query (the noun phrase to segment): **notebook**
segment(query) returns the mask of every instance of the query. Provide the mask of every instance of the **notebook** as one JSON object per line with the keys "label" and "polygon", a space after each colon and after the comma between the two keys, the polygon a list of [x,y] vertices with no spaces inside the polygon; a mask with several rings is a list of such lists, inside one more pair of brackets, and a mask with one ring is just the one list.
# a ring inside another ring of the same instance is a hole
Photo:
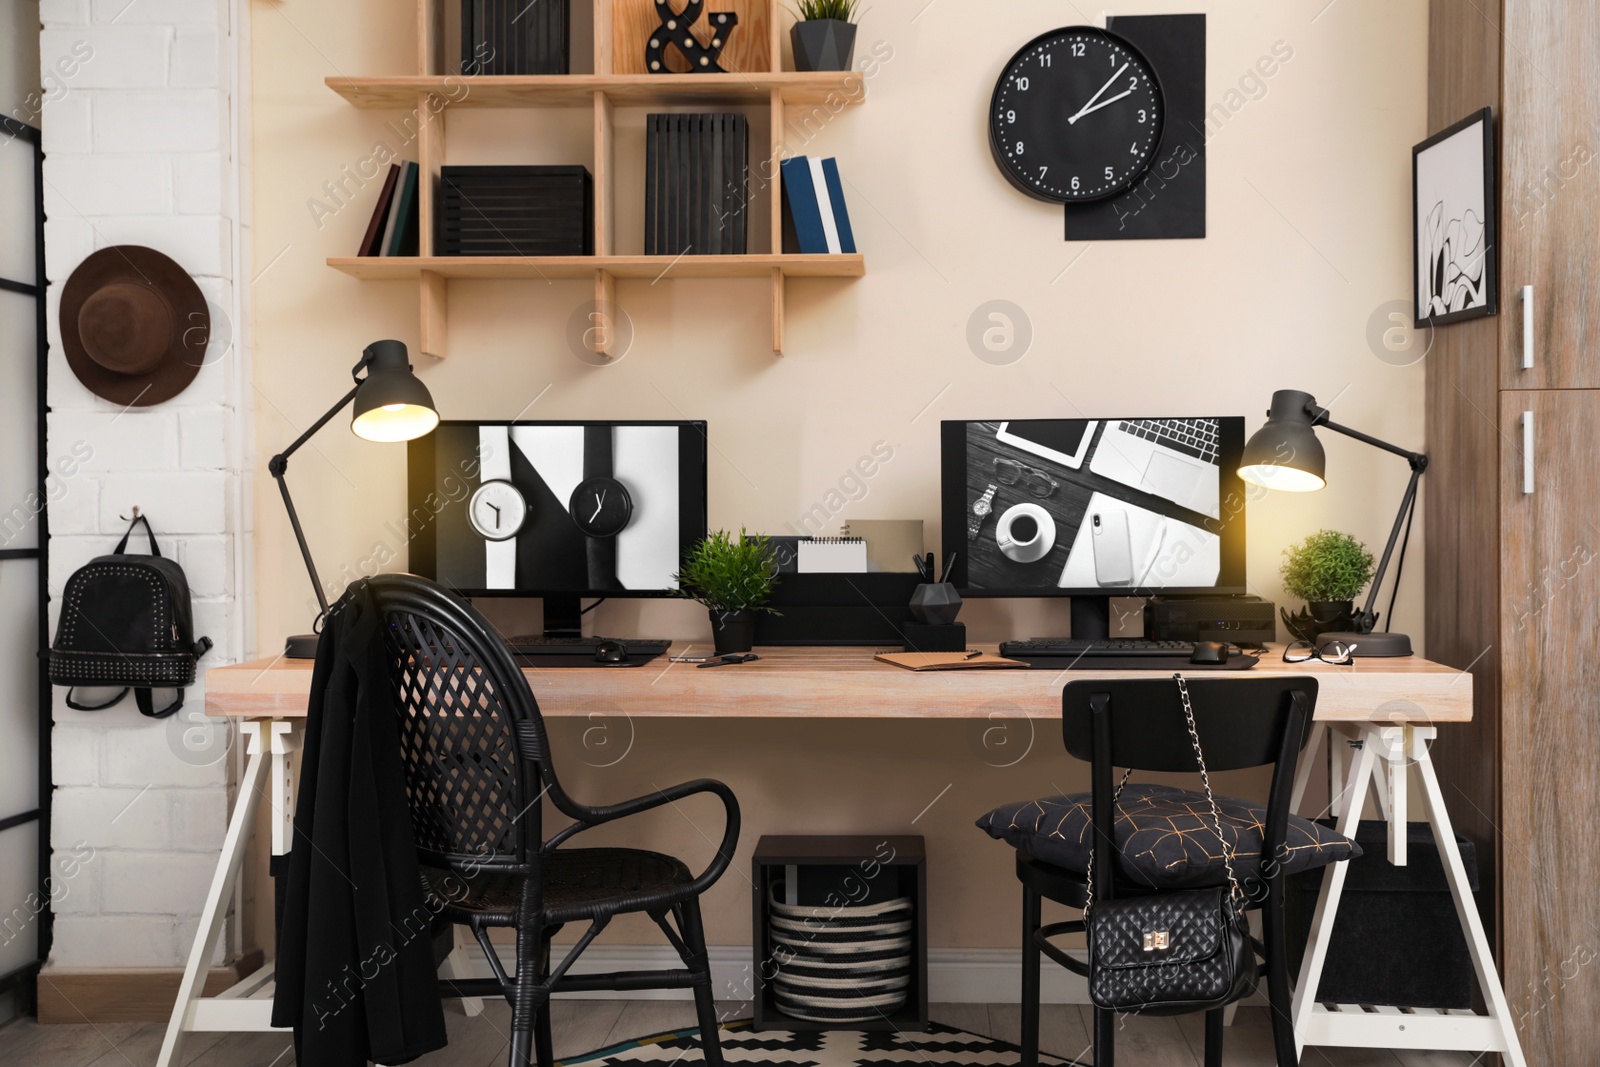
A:
{"label": "notebook", "polygon": [[799,541],[797,545],[798,573],[866,573],[868,569],[867,547],[864,539],[857,537],[838,537],[834,538],[815,538]]}
{"label": "notebook", "polygon": [[995,669],[1027,667],[1027,663],[984,652],[968,659],[968,653],[958,652],[901,652],[897,653],[879,653],[874,656],[875,660],[918,672],[969,669]]}

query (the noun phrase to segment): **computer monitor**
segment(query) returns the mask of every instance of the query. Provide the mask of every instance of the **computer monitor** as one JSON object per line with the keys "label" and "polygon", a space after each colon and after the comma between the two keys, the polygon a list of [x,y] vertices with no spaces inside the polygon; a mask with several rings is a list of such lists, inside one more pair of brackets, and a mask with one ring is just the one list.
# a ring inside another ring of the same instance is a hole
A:
{"label": "computer monitor", "polygon": [[677,593],[676,574],[686,553],[707,532],[707,439],[705,422],[525,422],[443,421],[432,434],[409,443],[410,569],[467,596],[543,597],[546,636],[578,635],[581,597],[667,597]]}
{"label": "computer monitor", "polygon": [[950,579],[966,597],[1071,597],[1073,637],[1094,639],[1108,636],[1110,597],[1161,594],[1228,594],[1245,592],[1244,486],[1237,473],[1244,445],[1244,418],[1218,417],[948,421],[942,423],[942,523],[946,555],[956,554]]}

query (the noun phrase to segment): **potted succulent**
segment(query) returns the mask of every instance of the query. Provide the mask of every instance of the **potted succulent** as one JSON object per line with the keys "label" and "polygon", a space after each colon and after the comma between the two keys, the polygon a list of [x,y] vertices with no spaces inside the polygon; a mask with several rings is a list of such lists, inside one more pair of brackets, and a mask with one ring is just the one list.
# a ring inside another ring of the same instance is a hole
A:
{"label": "potted succulent", "polygon": [[1354,599],[1373,577],[1375,564],[1374,557],[1364,544],[1349,534],[1322,529],[1285,550],[1280,572],[1286,593],[1307,602],[1307,611],[1292,616],[1283,612],[1284,624],[1301,639],[1313,641],[1322,633],[1351,630],[1355,627]]}
{"label": "potted succulent", "polygon": [[750,537],[742,527],[737,539],[724,529],[714,532],[694,546],[685,558],[677,578],[681,594],[706,606],[710,615],[716,652],[722,654],[749,651],[754,643],[755,613],[761,611],[777,614],[766,605],[776,584],[778,564],[765,537]]}
{"label": "potted succulent", "polygon": [[859,0],[797,0],[797,21],[790,31],[796,69],[800,71],[846,71],[851,69],[857,28],[855,22],[859,12]]}

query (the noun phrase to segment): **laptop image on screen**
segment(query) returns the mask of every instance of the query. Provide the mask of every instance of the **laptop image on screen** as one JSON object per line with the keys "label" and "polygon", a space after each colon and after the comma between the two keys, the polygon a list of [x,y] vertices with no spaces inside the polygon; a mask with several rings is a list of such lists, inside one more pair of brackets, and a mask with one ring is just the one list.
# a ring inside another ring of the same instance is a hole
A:
{"label": "laptop image on screen", "polygon": [[1218,420],[1213,418],[1109,420],[1089,467],[1094,473],[1217,519],[1220,515],[1220,469],[1218,465]]}

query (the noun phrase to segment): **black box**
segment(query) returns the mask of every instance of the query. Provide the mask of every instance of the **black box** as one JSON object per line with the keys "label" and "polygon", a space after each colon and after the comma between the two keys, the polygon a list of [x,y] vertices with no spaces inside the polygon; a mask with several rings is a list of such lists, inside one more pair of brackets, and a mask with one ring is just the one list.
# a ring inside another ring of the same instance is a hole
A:
{"label": "black box", "polygon": [[480,75],[566,75],[570,67],[570,0],[533,0],[527,3],[504,3],[497,0],[461,0],[462,75],[469,77]]}
{"label": "black box", "polygon": [[749,128],[745,115],[736,113],[653,113],[646,116],[645,255],[744,254],[747,250],[747,229]]}
{"label": "black box", "polygon": [[901,646],[906,625],[911,622],[910,598],[922,579],[917,573],[878,572],[874,573],[787,573],[780,576],[768,604],[781,614],[757,613],[755,643],[759,645],[830,645]]}
{"label": "black box", "polygon": [[[1442,1009],[1472,1009],[1475,978],[1466,937],[1460,925],[1430,825],[1424,822],[1407,823],[1407,865],[1399,868],[1387,862],[1387,823],[1380,820],[1360,821],[1356,837],[1364,855],[1350,862],[1316,1001]],[[1291,973],[1297,973],[1308,942],[1311,919],[1326,867],[1297,876],[1298,891],[1291,884],[1286,895]],[[1457,843],[1472,890],[1478,889],[1478,869],[1474,844],[1457,833]]]}
{"label": "black box", "polygon": [[1144,630],[1146,639],[1190,641],[1202,640],[1225,641],[1237,644],[1264,644],[1275,640],[1277,620],[1275,604],[1254,595],[1238,596],[1194,596],[1190,597],[1156,596],[1146,601],[1144,608]]}
{"label": "black box", "polygon": [[576,256],[593,254],[593,180],[587,169],[580,165],[563,166],[443,166],[437,215],[437,254],[444,256]]}
{"label": "black box", "polygon": [[966,629],[964,623],[932,624],[909,622],[904,625],[904,651],[909,652],[962,652],[966,650]]}

